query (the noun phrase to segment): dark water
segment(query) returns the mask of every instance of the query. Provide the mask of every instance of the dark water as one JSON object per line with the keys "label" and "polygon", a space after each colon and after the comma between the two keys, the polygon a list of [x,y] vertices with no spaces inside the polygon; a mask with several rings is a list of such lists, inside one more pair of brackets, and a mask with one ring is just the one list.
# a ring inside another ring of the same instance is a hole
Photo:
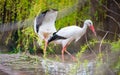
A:
{"label": "dark water", "polygon": [[4,72],[1,70],[0,71],[0,75],[45,75],[45,73],[41,71],[33,71],[35,72],[24,70],[26,71],[17,71],[11,72],[13,71],[6,73],[8,71]]}
{"label": "dark water", "polygon": [[[4,65],[6,66],[0,65],[0,75],[46,75],[42,67],[40,68],[35,68],[37,67],[31,68],[26,68],[28,67],[24,68],[26,67],[22,68],[24,67],[19,67],[19,69],[15,68],[12,67],[14,66],[10,66],[6,65],[8,66]],[[19,66],[15,64],[14,64],[17,68]],[[22,64],[21,63],[21,65],[22,65]],[[28,66],[29,66],[29,65],[28,64]]]}
{"label": "dark water", "polygon": [[6,73],[0,70],[0,75],[10,75]]}

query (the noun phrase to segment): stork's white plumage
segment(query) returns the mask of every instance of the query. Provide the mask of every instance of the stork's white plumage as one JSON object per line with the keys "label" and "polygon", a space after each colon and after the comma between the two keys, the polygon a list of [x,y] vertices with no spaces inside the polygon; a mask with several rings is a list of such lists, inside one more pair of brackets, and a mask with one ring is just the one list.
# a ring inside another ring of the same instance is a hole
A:
{"label": "stork's white plumage", "polygon": [[46,51],[47,43],[48,37],[49,39],[51,35],[52,36],[53,33],[56,32],[55,23],[58,11],[54,9],[49,9],[51,10],[47,10],[43,12],[36,17],[34,21],[34,27],[35,33],[37,33],[40,38],[41,39],[45,41],[44,54],[44,58],[46,55]]}
{"label": "stork's white plumage", "polygon": [[74,61],[75,59],[75,57],[70,54],[66,49],[66,48],[73,40],[77,41],[85,34],[87,27],[89,27],[95,35],[96,37],[96,34],[93,24],[91,20],[86,20],[84,23],[84,24],[83,28],[81,28],[77,26],[70,26],[62,28],[62,29],[55,33],[53,35],[48,41],[48,43],[52,42],[53,40],[53,42],[58,44],[62,44],[62,59],[64,62],[64,52],[68,53],[72,58]]}

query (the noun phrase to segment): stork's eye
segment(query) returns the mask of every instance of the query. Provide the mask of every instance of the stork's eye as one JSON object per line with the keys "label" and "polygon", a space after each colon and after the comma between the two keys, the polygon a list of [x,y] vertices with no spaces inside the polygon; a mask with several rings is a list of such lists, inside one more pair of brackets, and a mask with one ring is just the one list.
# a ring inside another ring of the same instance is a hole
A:
{"label": "stork's eye", "polygon": [[90,21],[89,24],[91,25]]}

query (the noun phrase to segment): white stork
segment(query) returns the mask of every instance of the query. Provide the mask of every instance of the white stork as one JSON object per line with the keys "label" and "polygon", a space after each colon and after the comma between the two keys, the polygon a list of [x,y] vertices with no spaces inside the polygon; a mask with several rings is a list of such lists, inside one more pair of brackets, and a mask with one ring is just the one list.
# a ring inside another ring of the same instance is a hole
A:
{"label": "white stork", "polygon": [[50,35],[51,37],[53,33],[56,32],[55,23],[58,11],[54,9],[49,9],[51,10],[47,10],[43,12],[36,17],[34,21],[34,27],[35,33],[37,33],[40,39],[44,40],[45,41],[44,52],[44,58],[46,55],[46,50],[48,38],[50,38]]}
{"label": "white stork", "polygon": [[73,60],[76,60],[75,57],[70,54],[66,49],[66,48],[74,39],[76,42],[85,34],[87,27],[91,28],[89,29],[92,30],[92,31],[95,35],[96,37],[96,34],[93,24],[91,20],[86,20],[84,23],[84,24],[83,28],[78,27],[80,26],[77,26],[73,25],[75,26],[70,26],[62,28],[62,29],[55,33],[53,33],[53,36],[48,40],[48,44],[53,41],[55,43],[63,45],[62,46],[62,59],[64,62],[64,52],[65,52],[71,56]]}

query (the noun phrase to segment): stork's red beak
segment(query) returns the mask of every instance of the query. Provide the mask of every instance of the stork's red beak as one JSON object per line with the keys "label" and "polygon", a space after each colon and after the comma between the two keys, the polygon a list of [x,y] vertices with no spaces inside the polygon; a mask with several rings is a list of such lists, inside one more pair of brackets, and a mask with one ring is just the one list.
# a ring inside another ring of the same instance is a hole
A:
{"label": "stork's red beak", "polygon": [[96,33],[93,25],[90,25],[89,27],[91,31],[92,29],[92,31],[96,37]]}

